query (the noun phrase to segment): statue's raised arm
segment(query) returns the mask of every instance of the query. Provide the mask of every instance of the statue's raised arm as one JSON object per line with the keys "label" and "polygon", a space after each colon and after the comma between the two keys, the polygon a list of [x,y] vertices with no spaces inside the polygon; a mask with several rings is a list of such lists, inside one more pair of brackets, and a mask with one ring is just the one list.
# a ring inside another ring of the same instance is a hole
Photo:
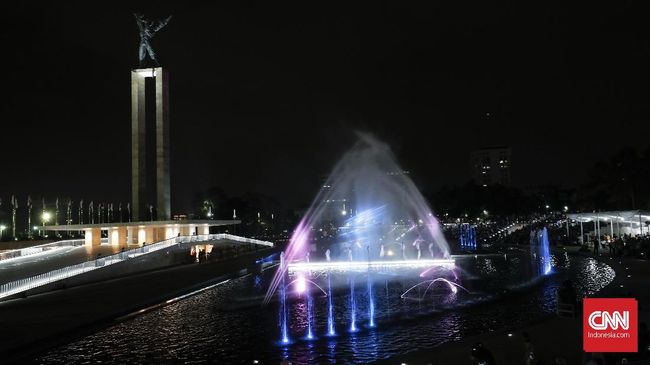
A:
{"label": "statue's raised arm", "polygon": [[158,23],[152,30],[154,33],[157,32],[168,24],[172,17],[171,15],[165,19],[158,22]]}
{"label": "statue's raised arm", "polygon": [[145,25],[144,22],[145,22],[144,18],[141,14],[135,13],[134,12],[134,16],[140,32],[143,32],[144,30]]}

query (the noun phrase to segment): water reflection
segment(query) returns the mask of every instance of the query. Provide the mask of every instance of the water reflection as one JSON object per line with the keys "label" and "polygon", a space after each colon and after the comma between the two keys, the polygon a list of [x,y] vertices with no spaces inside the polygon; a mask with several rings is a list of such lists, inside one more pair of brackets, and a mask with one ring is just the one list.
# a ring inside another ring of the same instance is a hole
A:
{"label": "water reflection", "polygon": [[58,364],[77,362],[157,363],[196,361],[231,363],[252,363],[253,358],[263,363],[278,363],[286,358],[295,364],[320,363],[364,363],[430,347],[508,326],[515,326],[548,316],[555,312],[556,291],[564,277],[572,278],[579,295],[599,290],[613,279],[614,273],[610,267],[592,259],[560,256],[555,258],[558,275],[526,292],[512,295],[500,300],[493,295],[526,271],[527,260],[509,254],[507,259],[473,260],[462,264],[466,272],[461,279],[472,295],[460,290],[455,294],[440,290],[419,301],[403,300],[398,296],[419,281],[400,278],[378,277],[374,283],[376,329],[367,329],[369,310],[365,283],[360,284],[356,294],[357,323],[363,325],[358,332],[351,334],[343,330],[349,326],[349,284],[343,289],[333,289],[335,298],[332,313],[338,334],[334,337],[323,336],[327,330],[327,297],[313,296],[316,341],[302,341],[307,327],[305,298],[293,298],[289,304],[290,331],[296,342],[289,346],[278,346],[279,331],[277,302],[263,308],[249,298],[259,295],[256,281],[269,279],[263,275],[259,279],[253,275],[226,283],[220,286],[119,324],[45,354],[37,361]]}

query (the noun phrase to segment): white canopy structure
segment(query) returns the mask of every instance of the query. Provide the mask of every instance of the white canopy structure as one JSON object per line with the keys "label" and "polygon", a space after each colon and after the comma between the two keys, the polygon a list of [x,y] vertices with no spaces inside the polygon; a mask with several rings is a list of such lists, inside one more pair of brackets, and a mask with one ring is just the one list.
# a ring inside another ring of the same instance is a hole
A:
{"label": "white canopy structure", "polygon": [[[594,227],[593,234],[600,241],[602,234],[609,234],[610,238],[615,235],[620,236],[624,234],[628,234],[635,235],[639,234],[650,233],[650,212],[641,210],[629,210],[627,211],[610,211],[587,213],[583,213],[567,214],[567,218],[576,222],[580,223],[581,229],[581,241],[583,240],[584,234],[584,223],[593,223]],[[604,233],[601,228],[601,224],[610,227],[606,228]]]}

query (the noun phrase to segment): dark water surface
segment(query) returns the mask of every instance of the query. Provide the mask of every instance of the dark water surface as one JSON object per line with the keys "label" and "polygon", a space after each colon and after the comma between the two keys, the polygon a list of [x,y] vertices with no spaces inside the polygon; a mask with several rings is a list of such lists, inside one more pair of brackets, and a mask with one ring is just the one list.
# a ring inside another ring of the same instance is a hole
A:
{"label": "dark water surface", "polygon": [[[36,359],[37,363],[158,363],[181,362],[191,363],[214,362],[225,364],[253,364],[254,359],[263,364],[276,364],[286,358],[296,364],[327,363],[364,363],[434,346],[481,333],[517,326],[552,315],[555,311],[557,290],[563,280],[570,278],[576,286],[579,295],[600,290],[614,278],[614,272],[609,266],[589,258],[561,255],[553,256],[555,273],[538,283],[515,293],[504,294],[504,290],[529,281],[534,270],[529,256],[509,256],[469,257],[458,260],[457,282],[470,292],[459,289],[455,295],[444,283],[435,283],[423,298],[427,284],[413,290],[403,300],[400,295],[423,280],[418,274],[423,270],[371,273],[377,328],[368,328],[368,273],[332,273],[333,305],[337,336],[325,336],[327,325],[327,298],[314,290],[315,340],[306,342],[307,308],[305,297],[292,295],[288,303],[292,344],[279,347],[278,302],[262,308],[258,303],[274,270],[233,280],[214,288],[113,326],[64,346],[52,350]],[[350,316],[350,279],[355,281],[355,304],[359,332],[349,334]],[[312,277],[313,281],[327,290],[326,273]],[[452,272],[434,274],[454,280]]]}

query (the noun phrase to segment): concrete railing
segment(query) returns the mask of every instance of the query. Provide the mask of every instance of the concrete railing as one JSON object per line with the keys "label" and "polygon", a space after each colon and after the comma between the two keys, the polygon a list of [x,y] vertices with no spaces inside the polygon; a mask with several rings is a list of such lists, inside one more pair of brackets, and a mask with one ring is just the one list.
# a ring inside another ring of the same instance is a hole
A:
{"label": "concrete railing", "polygon": [[229,234],[210,234],[206,235],[180,236],[181,239],[180,243],[184,243],[201,242],[217,240],[228,240],[237,242],[242,243],[247,243],[268,246],[273,248],[273,243],[271,242],[248,238]]}
{"label": "concrete railing", "polygon": [[[35,246],[27,247],[19,249],[9,250],[4,252],[0,252],[0,262],[6,260],[14,258],[23,257],[39,253],[59,247],[74,247],[83,246],[85,243],[84,239],[72,239],[70,240],[63,240],[44,244]],[[103,243],[107,243],[109,239],[104,238],[100,241]]]}
{"label": "concrete railing", "polygon": [[90,271],[96,270],[105,267],[137,257],[174,246],[179,246],[184,243],[200,242],[205,243],[210,241],[223,240],[229,240],[237,242],[262,245],[272,247],[274,243],[227,234],[211,234],[209,235],[179,236],[129,250],[125,250],[119,253],[74,265],[58,269],[34,276],[17,280],[0,285],[0,299],[61,280]]}

